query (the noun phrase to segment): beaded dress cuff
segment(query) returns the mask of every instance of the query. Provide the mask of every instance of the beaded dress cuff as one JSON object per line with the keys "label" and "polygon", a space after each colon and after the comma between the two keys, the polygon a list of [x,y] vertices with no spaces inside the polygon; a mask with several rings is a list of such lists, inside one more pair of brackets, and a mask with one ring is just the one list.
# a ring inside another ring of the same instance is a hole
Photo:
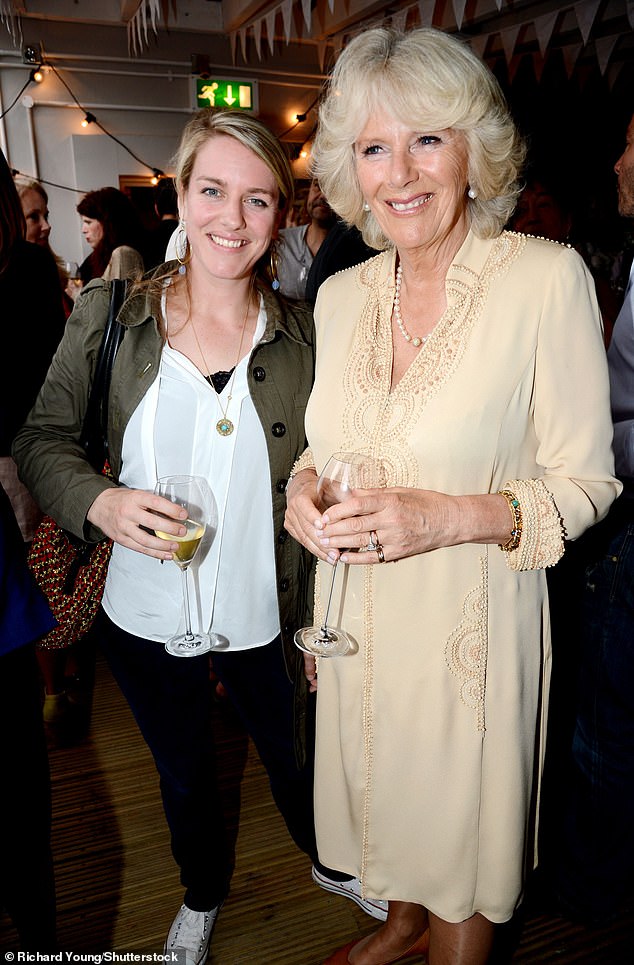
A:
{"label": "beaded dress cuff", "polygon": [[505,482],[504,489],[514,493],[521,507],[522,521],[522,530],[518,547],[504,553],[507,566],[516,571],[539,569],[555,565],[564,554],[564,530],[563,523],[552,495],[542,480],[538,479],[510,480]]}

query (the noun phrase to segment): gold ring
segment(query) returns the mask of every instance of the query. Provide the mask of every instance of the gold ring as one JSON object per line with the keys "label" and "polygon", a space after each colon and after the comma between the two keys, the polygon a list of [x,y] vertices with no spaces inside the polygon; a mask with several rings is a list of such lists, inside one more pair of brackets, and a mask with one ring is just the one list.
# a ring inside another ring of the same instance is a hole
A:
{"label": "gold ring", "polygon": [[375,547],[377,554],[379,563],[383,563],[385,562],[385,558],[382,545],[380,543]]}

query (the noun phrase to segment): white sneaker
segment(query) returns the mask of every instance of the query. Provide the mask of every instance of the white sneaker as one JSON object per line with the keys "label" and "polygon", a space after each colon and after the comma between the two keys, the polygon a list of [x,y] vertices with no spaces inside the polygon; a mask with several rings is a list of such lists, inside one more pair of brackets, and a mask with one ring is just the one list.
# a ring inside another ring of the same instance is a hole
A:
{"label": "white sneaker", "polygon": [[338,881],[328,878],[322,874],[313,866],[312,875],[314,881],[325,890],[351,899],[367,914],[380,921],[386,921],[388,910],[388,902],[384,900],[362,897],[361,883],[357,877],[344,881]]}
{"label": "white sneaker", "polygon": [[209,911],[203,912],[192,911],[183,903],[170,928],[163,950],[165,952],[185,951],[185,965],[203,965],[207,958],[213,930],[221,905]]}

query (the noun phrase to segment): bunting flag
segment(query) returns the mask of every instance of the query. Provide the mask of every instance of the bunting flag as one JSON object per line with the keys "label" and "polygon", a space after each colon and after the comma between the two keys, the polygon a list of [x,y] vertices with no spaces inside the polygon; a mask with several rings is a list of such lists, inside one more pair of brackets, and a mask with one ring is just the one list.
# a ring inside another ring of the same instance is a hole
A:
{"label": "bunting flag", "polygon": [[517,24],[500,32],[501,39],[505,54],[507,64],[509,66],[514,52],[516,42],[521,25]]}
{"label": "bunting flag", "polygon": [[626,0],[626,10],[629,23],[634,31],[634,0]]}
{"label": "bunting flag", "polygon": [[534,26],[537,37],[538,44],[543,58],[544,57],[553,32],[558,15],[558,11],[553,12],[536,18],[534,22]]}
{"label": "bunting flag", "polygon": [[536,80],[538,85],[540,83],[544,67],[545,62],[545,58],[540,52],[535,52],[532,57],[533,68]]}
{"label": "bunting flag", "polygon": [[332,14],[334,13],[334,0],[328,0],[328,4],[331,15]]}
{"label": "bunting flag", "polygon": [[582,48],[583,44],[578,44],[574,45],[568,45],[561,48],[567,75],[570,80],[580,52]]}
{"label": "bunting flag", "polygon": [[577,20],[583,39],[584,45],[587,44],[590,32],[597,14],[601,0],[583,0],[574,5]]}
{"label": "bunting flag", "polygon": [[254,39],[258,60],[261,60],[261,39],[262,21],[258,20],[254,22],[253,27]]}
{"label": "bunting flag", "polygon": [[496,3],[498,11],[502,10],[501,9],[503,0],[496,0]]}
{"label": "bunting flag", "polygon": [[392,15],[391,20],[392,27],[397,31],[402,32],[405,30],[407,17],[409,9],[405,8]]}
{"label": "bunting flag", "polygon": [[243,26],[238,31],[240,42],[242,57],[245,63],[248,62],[246,46],[247,42],[247,28]]}
{"label": "bunting flag", "polygon": [[484,60],[484,54],[488,42],[489,36],[487,33],[470,37],[469,42],[472,50],[480,60]]}
{"label": "bunting flag", "polygon": [[11,37],[14,47],[18,48],[22,46],[23,38],[21,20],[11,0],[0,0],[0,20],[5,26]]}
{"label": "bunting flag", "polygon": [[452,0],[454,15],[456,20],[456,24],[459,30],[461,29],[464,16],[464,13],[466,4],[466,0]]}
{"label": "bunting flag", "polygon": [[601,74],[604,75],[619,36],[613,36],[611,37],[597,38],[595,41],[595,48]]}
{"label": "bunting flag", "polygon": [[311,30],[312,5],[310,0],[301,0],[304,19],[309,34]]}
{"label": "bunting flag", "polygon": [[274,43],[275,21],[277,9],[268,10],[265,17],[267,32],[267,36],[270,53],[274,54]]}
{"label": "bunting flag", "polygon": [[286,44],[290,44],[290,37],[292,21],[292,10],[293,0],[285,0],[282,6],[282,12],[283,26]]}
{"label": "bunting flag", "polygon": [[317,41],[317,49],[320,72],[323,73],[324,69],[325,57],[327,46],[327,42],[324,38]]}
{"label": "bunting flag", "polygon": [[236,62],[236,53],[237,35],[237,31],[232,31],[229,36],[230,41],[231,55],[232,64],[235,66]]}
{"label": "bunting flag", "polygon": [[434,12],[436,4],[436,0],[418,0],[418,7],[421,26],[428,27],[432,26]]}

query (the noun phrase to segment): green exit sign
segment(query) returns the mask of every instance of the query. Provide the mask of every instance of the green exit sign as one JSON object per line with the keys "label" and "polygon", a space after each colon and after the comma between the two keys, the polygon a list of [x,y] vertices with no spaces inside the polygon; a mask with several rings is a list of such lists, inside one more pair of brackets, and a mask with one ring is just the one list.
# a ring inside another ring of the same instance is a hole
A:
{"label": "green exit sign", "polygon": [[197,108],[214,107],[231,108],[253,113],[258,113],[258,98],[257,81],[251,80],[232,80],[197,77],[196,82],[196,104]]}

